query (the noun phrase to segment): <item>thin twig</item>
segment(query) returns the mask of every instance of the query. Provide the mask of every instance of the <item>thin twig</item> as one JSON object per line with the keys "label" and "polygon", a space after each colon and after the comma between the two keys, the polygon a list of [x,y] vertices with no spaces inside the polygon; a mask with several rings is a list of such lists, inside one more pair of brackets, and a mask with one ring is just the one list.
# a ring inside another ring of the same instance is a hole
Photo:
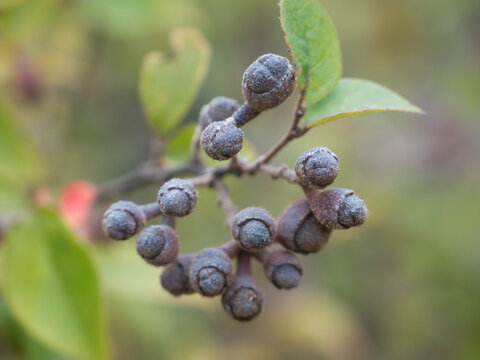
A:
{"label": "thin twig", "polygon": [[190,160],[192,164],[202,164],[203,162],[201,156],[201,149],[200,142],[201,132],[201,128],[200,124],[198,124],[195,129],[194,134],[191,141],[191,146],[190,150],[191,154],[191,160]]}
{"label": "thin twig", "polygon": [[217,200],[218,204],[224,212],[226,217],[227,226],[230,228],[232,227],[232,223],[238,211],[237,207],[234,204],[231,198],[230,199],[229,191],[227,187],[223,181],[219,178],[215,178],[212,183],[217,192]]}
{"label": "thin twig", "polygon": [[250,275],[251,273],[251,263],[250,259],[251,257],[251,253],[241,250],[238,255],[237,258],[237,265],[236,274],[237,276],[244,275]]}
{"label": "thin twig", "polygon": [[190,164],[174,168],[163,168],[147,163],[135,170],[109,182],[99,187],[97,194],[97,202],[108,200],[119,194],[121,194],[138,187],[153,184],[161,185],[167,180],[175,176],[183,174],[196,174],[200,172],[202,168],[198,165]]}
{"label": "thin twig", "polygon": [[300,121],[305,113],[304,105],[305,91],[303,91],[298,95],[293,121],[287,133],[268,151],[250,163],[242,163],[237,157],[233,157],[230,162],[229,166],[216,168],[206,168],[202,165],[202,161],[200,155],[200,127],[197,126],[192,142],[192,152],[191,162],[184,166],[168,169],[162,168],[150,162],[127,174],[100,187],[98,191],[97,200],[99,202],[106,200],[137,187],[152,184],[160,184],[175,176],[185,174],[195,174],[196,176],[188,179],[196,186],[210,186],[216,178],[221,178],[229,173],[238,176],[245,174],[253,175],[260,171],[270,175],[274,179],[282,178],[292,183],[298,183],[294,172],[284,165],[279,167],[274,167],[267,164],[279,151],[293,139],[305,134],[309,128],[299,126]]}
{"label": "thin twig", "polygon": [[163,215],[162,218],[162,225],[165,225],[170,227],[174,229],[175,229],[176,225],[176,218],[173,216]]}
{"label": "thin twig", "polygon": [[241,249],[237,241],[233,240],[230,240],[230,241],[220,246],[219,249],[226,253],[230,258],[232,258],[236,257]]}
{"label": "thin twig", "polygon": [[266,259],[268,255],[268,251],[265,249],[261,249],[252,253],[252,256],[258,260],[259,261],[263,263]]}
{"label": "thin twig", "polygon": [[257,172],[260,166],[267,163],[286,145],[293,139],[301,136],[306,133],[310,129],[307,127],[300,127],[299,124],[305,113],[304,103],[305,93],[306,86],[305,89],[299,93],[296,104],[295,108],[294,117],[293,121],[289,129],[279,141],[265,154],[260,156],[250,164],[249,163],[248,170],[249,172],[253,173]]}

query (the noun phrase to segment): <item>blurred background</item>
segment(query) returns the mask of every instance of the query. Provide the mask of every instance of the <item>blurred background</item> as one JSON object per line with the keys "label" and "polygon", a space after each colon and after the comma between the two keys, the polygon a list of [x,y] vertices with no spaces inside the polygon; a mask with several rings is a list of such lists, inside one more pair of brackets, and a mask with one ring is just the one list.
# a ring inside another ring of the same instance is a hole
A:
{"label": "blurred background", "polygon": [[[247,324],[238,324],[225,315],[218,299],[205,300],[196,295],[176,300],[158,286],[158,270],[145,264],[135,253],[134,242],[90,244],[100,271],[114,359],[390,359],[480,359],[480,231],[477,225],[480,205],[480,3],[475,0],[399,0],[322,0],[338,29],[344,60],[344,76],[370,79],[394,89],[428,112],[426,117],[397,114],[383,114],[352,117],[317,127],[282,151],[274,163],[293,165],[300,153],[313,146],[328,146],[340,157],[341,171],[335,185],[354,189],[370,208],[370,218],[363,227],[334,233],[328,246],[320,253],[302,258],[305,273],[300,287],[290,292],[278,291],[265,280],[258,262],[254,269],[265,291],[265,307],[261,317]],[[138,95],[139,68],[144,54],[155,49],[171,54],[168,38],[171,29],[184,26],[200,28],[212,46],[212,62],[200,93],[185,122],[195,123],[201,106],[220,94],[242,100],[240,81],[244,70],[259,55],[270,52],[288,56],[280,26],[277,0],[220,1],[216,0],[30,0],[0,0],[0,93],[12,104],[51,174],[44,182],[57,195],[66,183],[79,179],[101,184],[136,167],[148,157],[151,134],[145,121]],[[196,213],[177,222],[183,252],[193,252],[205,247],[218,245],[229,239],[222,212],[216,208],[215,195],[202,188]],[[237,206],[262,206],[276,217],[288,203],[302,196],[299,189],[261,175],[255,178],[227,179]],[[286,131],[295,97],[245,127],[246,136],[262,153]],[[0,333],[0,357],[7,359],[28,358],[9,332]],[[126,195],[132,201],[153,202],[158,187],[147,187]]]}

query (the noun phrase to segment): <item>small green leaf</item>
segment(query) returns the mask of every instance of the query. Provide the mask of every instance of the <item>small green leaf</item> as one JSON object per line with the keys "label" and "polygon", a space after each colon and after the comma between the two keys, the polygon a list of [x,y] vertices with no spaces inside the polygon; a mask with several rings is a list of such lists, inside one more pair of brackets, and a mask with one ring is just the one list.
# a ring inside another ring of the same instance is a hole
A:
{"label": "small green leaf", "polygon": [[317,0],[282,0],[280,4],[281,12],[281,22],[287,44],[298,68],[298,87],[300,91],[306,89],[306,101],[311,103],[319,101],[335,87],[341,76],[342,68],[342,60],[337,32],[329,16]]}
{"label": "small green leaf", "polygon": [[191,140],[195,132],[196,124],[188,124],[179,130],[175,135],[168,143],[166,149],[165,154],[168,160],[174,163],[184,163],[188,161],[190,154],[190,146]]}
{"label": "small green leaf", "polygon": [[140,78],[140,95],[146,115],[153,129],[160,135],[165,135],[175,128],[187,113],[195,98],[206,74],[210,59],[210,45],[199,31],[194,29],[177,29],[171,33],[171,45],[175,58],[168,61],[162,52],[151,52],[145,56],[142,66]]}
{"label": "small green leaf", "polygon": [[89,254],[76,240],[55,212],[49,209],[38,209],[32,216],[13,229],[8,236],[2,265],[5,296],[13,315],[26,331],[41,343],[59,353],[78,359],[108,359],[106,329],[101,308],[101,300],[98,276]]}
{"label": "small green leaf", "polygon": [[42,165],[34,149],[30,140],[23,131],[12,109],[0,98],[0,178],[7,178],[11,181],[17,181],[21,184],[27,184],[32,181],[39,178],[43,172]]}
{"label": "small green leaf", "polygon": [[318,103],[308,105],[306,114],[302,120],[303,123],[311,127],[345,117],[361,114],[380,112],[403,112],[423,114],[423,111],[396,93],[378,84],[366,80],[345,78],[340,81],[334,90]]}

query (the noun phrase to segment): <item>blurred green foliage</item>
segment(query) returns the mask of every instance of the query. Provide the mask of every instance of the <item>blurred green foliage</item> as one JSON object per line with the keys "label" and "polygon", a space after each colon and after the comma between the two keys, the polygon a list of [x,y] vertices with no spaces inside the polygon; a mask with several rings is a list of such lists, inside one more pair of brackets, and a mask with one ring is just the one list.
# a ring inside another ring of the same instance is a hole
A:
{"label": "blurred green foliage", "polygon": [[[480,81],[480,7],[477,0],[381,1],[323,0],[336,26],[341,40],[345,75],[371,79],[396,89],[428,112],[425,118],[394,114],[363,116],[355,120],[345,120],[318,127],[283,151],[276,161],[292,166],[299,154],[311,146],[328,146],[340,156],[341,170],[336,185],[352,187],[368,204],[372,216],[364,227],[347,232],[336,232],[326,250],[304,259],[305,276],[298,290],[279,293],[264,280],[267,304],[264,315],[251,324],[236,324],[226,317],[218,303],[197,297],[173,299],[158,286],[158,272],[135,255],[134,242],[89,245],[100,272],[111,335],[111,347],[114,359],[247,359],[479,359],[480,314],[478,275],[480,268],[478,217],[480,166],[478,85]],[[17,209],[26,201],[8,189],[21,187],[26,194],[30,189],[17,181],[28,174],[50,173],[50,178],[39,177],[39,185],[49,184],[57,194],[68,181],[81,178],[100,183],[131,169],[146,159],[151,138],[137,91],[142,57],[151,50],[160,50],[172,58],[168,37],[173,28],[197,26],[212,46],[211,67],[185,122],[196,122],[200,106],[219,94],[241,99],[240,76],[252,60],[266,52],[288,55],[278,17],[277,1],[161,0],[127,1],[29,0],[0,2],[0,84],[2,109],[12,109],[19,119],[10,124],[0,118],[0,172],[8,168],[11,176],[0,178],[0,209]],[[229,237],[213,193],[201,188],[196,214],[178,221],[183,253],[222,243]],[[241,207],[253,205],[267,207],[276,217],[290,201],[303,195],[295,188],[261,177],[228,180],[234,201]],[[0,358],[51,359],[55,357],[24,326],[13,319],[2,295],[0,302]],[[245,127],[246,136],[261,153],[276,141],[288,126],[293,99]],[[17,127],[26,129],[29,137],[13,142],[26,157],[14,162],[3,136]],[[131,199],[150,203],[157,189],[149,187],[128,195]],[[56,313],[46,300],[44,312]],[[7,249],[1,244],[2,268]],[[176,152],[172,162],[185,156]],[[39,149],[31,156],[30,147]],[[175,139],[182,144],[182,133]]]}

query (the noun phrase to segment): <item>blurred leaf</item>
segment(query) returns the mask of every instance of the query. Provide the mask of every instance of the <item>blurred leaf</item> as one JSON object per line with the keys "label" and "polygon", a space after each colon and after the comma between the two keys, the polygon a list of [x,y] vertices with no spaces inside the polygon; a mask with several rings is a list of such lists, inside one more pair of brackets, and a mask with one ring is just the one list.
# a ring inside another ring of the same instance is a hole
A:
{"label": "blurred leaf", "polygon": [[188,124],[179,130],[172,139],[168,142],[165,153],[168,159],[169,160],[175,163],[182,163],[187,162],[190,155],[190,146],[191,140],[195,132],[196,124]]}
{"label": "blurred leaf", "polygon": [[307,112],[302,122],[311,127],[345,117],[361,114],[380,112],[406,112],[422,114],[422,110],[417,107],[396,93],[381,85],[366,80],[345,78],[340,80],[337,87],[323,99],[319,102],[308,106]]}
{"label": "blurred leaf", "polygon": [[339,42],[336,30],[331,20],[323,7],[315,0],[282,0],[280,4],[281,10],[281,21],[287,43],[298,67],[298,87],[300,91],[306,88],[306,102],[316,102],[320,100],[334,88],[341,76],[342,62]]}
{"label": "blurred leaf", "polygon": [[237,154],[248,161],[252,161],[258,156],[258,152],[254,144],[245,138],[243,144],[241,151]]}
{"label": "blurred leaf", "polygon": [[[7,342],[9,346],[17,352],[21,352],[25,357],[26,359],[33,360],[67,360],[68,358],[54,353],[35,340],[25,332],[12,316],[4,300],[0,293],[0,335],[3,340],[1,345],[3,345]],[[4,349],[2,349],[1,354],[5,355]]]}
{"label": "blurred leaf", "polygon": [[0,177],[0,211],[9,210],[13,210],[18,209],[26,205],[26,194],[24,189],[16,182],[10,180],[4,177]]}
{"label": "blurred leaf", "polygon": [[0,10],[5,10],[12,7],[17,6],[21,4],[27,0],[0,0]]}
{"label": "blurred leaf", "polygon": [[175,58],[168,61],[162,52],[152,52],[146,55],[143,61],[140,78],[140,95],[146,115],[153,129],[161,135],[165,135],[175,128],[187,113],[195,98],[206,74],[210,59],[210,46],[199,30],[193,29],[177,29],[171,33],[171,45]]}
{"label": "blurred leaf", "polygon": [[155,0],[138,0],[134,1],[126,0],[105,0],[101,1],[95,0],[83,0],[75,3],[79,8],[81,13],[85,15],[85,19],[90,22],[114,35],[127,35],[133,33],[138,32],[146,27],[150,26],[153,15],[158,16],[155,12],[154,6]]}
{"label": "blurred leaf", "polygon": [[7,239],[3,267],[5,295],[12,313],[26,331],[39,341],[58,352],[79,359],[106,359],[108,354],[105,323],[102,315],[99,283],[95,268],[89,254],[75,239],[54,211],[47,209],[38,209],[31,218],[12,230]]}
{"label": "blurred leaf", "polygon": [[32,0],[25,1],[17,6],[6,10],[2,15],[2,20],[0,24],[1,30],[1,34],[6,37],[3,39],[13,40],[15,46],[23,45],[27,46],[49,32],[56,24],[58,20],[62,18],[59,13],[62,8],[61,3],[56,0]]}
{"label": "blurred leaf", "polygon": [[134,1],[128,0],[83,0],[73,2],[73,5],[77,7],[85,21],[102,32],[114,37],[118,37],[130,40],[137,39],[143,41],[148,37],[168,30],[174,27],[183,26],[201,23],[206,18],[202,4],[188,0],[138,0]]}
{"label": "blurred leaf", "polygon": [[24,184],[38,178],[41,174],[43,169],[31,142],[21,128],[13,112],[7,106],[7,104],[0,99],[0,177],[6,177]]}

